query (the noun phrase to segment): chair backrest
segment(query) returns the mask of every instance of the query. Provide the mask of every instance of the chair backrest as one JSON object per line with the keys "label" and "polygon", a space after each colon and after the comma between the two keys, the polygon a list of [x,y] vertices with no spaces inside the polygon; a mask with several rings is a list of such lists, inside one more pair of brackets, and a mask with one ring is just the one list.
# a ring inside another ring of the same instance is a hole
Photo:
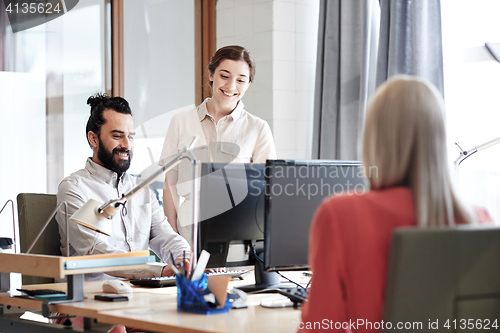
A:
{"label": "chair backrest", "polygon": [[[384,321],[394,325],[398,322],[407,323],[423,323],[421,328],[411,327],[420,331],[445,332],[458,331],[454,328],[463,328],[461,319],[465,319],[467,326],[469,319],[474,319],[474,328],[479,329],[477,320],[481,320],[481,326],[485,327],[486,319],[490,319],[490,329],[500,313],[500,228],[491,227],[485,228],[461,227],[442,229],[406,228],[397,229],[393,234],[386,288],[384,311]],[[435,326],[437,320],[439,330],[431,329]],[[444,326],[448,323],[449,327]]]}
{"label": "chair backrest", "polygon": [[[20,193],[17,197],[20,243],[20,248],[22,253],[26,252],[33,242],[47,220],[56,207],[57,203],[56,195],[50,194]],[[61,245],[57,222],[53,218],[30,252],[36,254],[57,255],[61,255],[60,247]],[[50,283],[55,281],[53,279],[31,276],[23,276],[23,285],[31,284]]]}

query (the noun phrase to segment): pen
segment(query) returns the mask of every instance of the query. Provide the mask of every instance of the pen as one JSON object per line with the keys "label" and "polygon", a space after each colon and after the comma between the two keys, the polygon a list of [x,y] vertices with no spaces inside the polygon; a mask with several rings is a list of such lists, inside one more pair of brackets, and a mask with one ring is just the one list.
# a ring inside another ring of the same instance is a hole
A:
{"label": "pen", "polygon": [[193,265],[192,267],[193,259],[193,252],[190,252],[189,265],[189,269],[187,273],[187,278],[190,279],[192,275],[193,271]]}
{"label": "pen", "polygon": [[185,277],[187,278],[187,274],[186,265],[185,260],[186,262],[185,249],[183,252],[183,261],[182,261],[184,272]]}
{"label": "pen", "polygon": [[170,250],[170,255],[172,263],[172,267],[174,271],[174,273],[178,274],[180,273],[176,265],[176,263],[172,252]]}
{"label": "pen", "polygon": [[179,265],[180,266],[179,270],[181,275],[185,275],[185,269],[184,262],[180,262]]}

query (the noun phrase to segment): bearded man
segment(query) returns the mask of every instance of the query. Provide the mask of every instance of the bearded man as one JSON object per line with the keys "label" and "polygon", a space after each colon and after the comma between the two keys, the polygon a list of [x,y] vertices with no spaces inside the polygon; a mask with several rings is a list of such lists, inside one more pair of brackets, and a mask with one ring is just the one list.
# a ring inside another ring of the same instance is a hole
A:
{"label": "bearded man", "polygon": [[[65,178],[58,187],[57,199],[58,204],[63,201],[67,202],[69,217],[91,198],[101,202],[120,197],[136,185],[136,178],[126,173],[129,167],[133,155],[135,128],[130,107],[127,101],[120,97],[110,97],[104,94],[97,94],[87,99],[87,104],[91,107],[86,129],[87,140],[93,151],[92,157],[87,158],[85,167]],[[130,279],[173,275],[170,250],[177,261],[191,250],[187,241],[173,230],[155,196],[149,189],[143,189],[127,201],[124,207],[108,222],[112,224],[112,237],[73,223],[69,224],[69,253],[73,256],[113,253],[120,253],[152,249],[166,264],[150,265],[148,269],[96,273],[86,274],[85,280],[106,280],[116,278]],[[66,242],[64,210],[60,209],[56,215],[61,239],[61,252],[66,254]]]}

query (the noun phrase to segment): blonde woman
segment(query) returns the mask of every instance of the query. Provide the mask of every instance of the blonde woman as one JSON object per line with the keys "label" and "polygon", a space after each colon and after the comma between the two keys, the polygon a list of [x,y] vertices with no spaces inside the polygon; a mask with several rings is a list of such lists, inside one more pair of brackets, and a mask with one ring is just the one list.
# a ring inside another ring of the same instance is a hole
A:
{"label": "blonde woman", "polygon": [[458,223],[488,222],[492,220],[486,212],[478,209],[474,212],[461,202],[452,186],[447,157],[443,99],[435,87],[418,77],[398,76],[383,84],[374,95],[368,108],[362,144],[363,167],[372,174],[368,178],[371,190],[361,195],[345,195],[329,198],[319,207],[313,222],[310,237],[309,263],[314,275],[308,301],[304,305],[299,330],[304,331],[318,329],[317,323],[325,320],[342,323],[362,319],[373,323],[382,321],[385,284],[391,234],[396,227],[409,226],[452,226]]}

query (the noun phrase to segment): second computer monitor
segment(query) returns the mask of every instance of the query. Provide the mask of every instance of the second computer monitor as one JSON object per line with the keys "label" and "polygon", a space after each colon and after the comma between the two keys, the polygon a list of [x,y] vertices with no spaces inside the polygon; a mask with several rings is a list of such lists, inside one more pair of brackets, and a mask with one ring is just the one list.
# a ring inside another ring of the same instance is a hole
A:
{"label": "second computer monitor", "polygon": [[348,192],[360,193],[366,191],[364,174],[360,162],[351,161],[295,160],[268,160],[266,167],[266,201],[265,230],[265,270],[278,270],[303,269],[308,267],[309,230],[315,212],[323,200],[328,196]]}

